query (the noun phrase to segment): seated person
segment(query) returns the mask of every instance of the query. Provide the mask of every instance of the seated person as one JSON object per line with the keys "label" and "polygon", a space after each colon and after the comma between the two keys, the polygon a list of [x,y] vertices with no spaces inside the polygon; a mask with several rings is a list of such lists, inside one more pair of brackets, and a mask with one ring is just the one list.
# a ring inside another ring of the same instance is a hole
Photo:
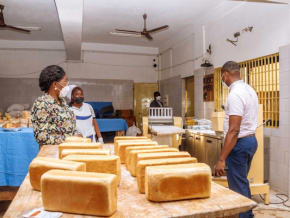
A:
{"label": "seated person", "polygon": [[154,101],[151,102],[150,107],[163,107],[163,103],[161,101],[161,96],[159,92],[157,91],[155,92],[154,93]]}
{"label": "seated person", "polygon": [[131,116],[127,121],[128,127],[129,127],[127,131],[126,132],[126,136],[142,136],[141,131],[138,127],[135,126],[134,117],[135,116]]}
{"label": "seated person", "polygon": [[103,144],[103,139],[101,134],[96,120],[94,111],[91,105],[88,104],[83,102],[84,100],[83,90],[79,87],[74,87],[71,93],[71,99],[70,108],[74,113],[76,116],[76,124],[77,130],[84,136],[82,137],[91,138],[92,142],[96,142],[95,134],[96,135],[97,133],[98,141],[99,142]]}

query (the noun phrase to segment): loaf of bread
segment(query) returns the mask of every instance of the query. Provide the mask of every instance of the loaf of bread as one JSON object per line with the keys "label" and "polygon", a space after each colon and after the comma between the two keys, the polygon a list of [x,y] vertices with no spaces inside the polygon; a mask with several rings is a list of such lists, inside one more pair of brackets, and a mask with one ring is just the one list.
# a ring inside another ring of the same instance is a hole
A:
{"label": "loaf of bread", "polygon": [[94,143],[78,142],[65,142],[63,143],[58,146],[59,148],[59,157],[60,159],[62,150],[67,149],[98,149],[102,148],[102,144],[100,143]]}
{"label": "loaf of bread", "polygon": [[130,167],[134,164],[136,164],[137,167],[137,159],[138,154],[148,153],[152,153],[169,152],[179,152],[179,150],[175,148],[163,148],[161,149],[142,150],[139,150],[131,151],[129,155],[128,162],[129,168],[129,172],[130,172],[132,176],[136,176],[136,167]]}
{"label": "loaf of bread", "polygon": [[197,163],[193,164],[185,164],[162,166],[156,166],[146,167],[145,178],[145,192],[147,199],[153,201],[158,202],[169,201],[173,201],[185,199],[200,198],[205,198],[210,197],[211,191],[211,170],[209,166],[203,163]]}
{"label": "loaf of bread", "polygon": [[5,129],[13,128],[17,128],[21,127],[20,124],[21,123],[7,123],[3,125],[2,128],[7,128]]}
{"label": "loaf of bread", "polygon": [[94,155],[93,155],[69,155],[63,158],[63,160],[66,160],[80,162],[86,163],[86,171],[89,172],[104,173],[115,174],[117,177],[117,183],[119,186],[121,179],[121,171],[120,158],[117,156]]}
{"label": "loaf of bread", "polygon": [[125,157],[126,155],[125,161],[126,167],[129,171],[129,164],[128,166],[129,160],[129,155],[130,151],[135,150],[147,150],[156,149],[165,148],[169,148],[169,146],[167,145],[159,145],[155,146],[155,145],[153,146],[134,146],[126,147],[125,152]]}
{"label": "loaf of bread", "polygon": [[118,144],[121,142],[130,142],[134,141],[137,142],[142,141],[140,142],[144,141],[142,142],[149,142],[153,140],[149,139],[146,137],[147,138],[142,139],[144,138],[138,139],[124,140],[115,140],[114,145],[114,152],[117,156],[118,154]]}
{"label": "loaf of bread", "polygon": [[41,190],[41,176],[46,172],[53,169],[58,169],[76,171],[86,171],[86,163],[68,161],[50,158],[42,157],[37,157],[30,163],[29,170],[29,174],[30,182],[32,186],[35,190]]}
{"label": "loaf of bread", "polygon": [[118,145],[118,154],[120,158],[121,163],[125,163],[126,158],[126,154],[125,150],[127,147],[140,146],[156,146],[159,144],[155,141],[145,142],[141,142],[133,141],[131,142],[119,142]]}
{"label": "loaf of bread", "polygon": [[81,172],[58,170],[51,170],[43,175],[41,180],[42,194],[42,200],[44,209],[48,211],[57,211],[69,213],[86,214],[96,216],[111,216],[117,209],[117,180],[115,175],[109,174],[97,173]]}
{"label": "loaf of bread", "polygon": [[74,136],[70,136],[70,137],[65,138],[65,142],[92,142],[91,138],[86,138]]}
{"label": "loaf of bread", "polygon": [[[137,155],[137,157],[134,162],[132,160],[129,167],[131,175],[137,176],[136,175],[136,171],[137,163],[142,160],[155,159],[175,158],[186,157],[190,157],[190,154],[187,152],[160,152],[158,153],[141,153]],[[135,172],[135,174],[132,173]]]}
{"label": "loaf of bread", "polygon": [[159,159],[155,159],[143,160],[138,162],[136,171],[137,181],[139,192],[144,194],[145,192],[145,171],[146,167],[150,166],[169,165],[184,164],[193,163],[197,163],[197,159],[193,157],[184,157],[180,158],[173,158]]}
{"label": "loaf of bread", "polygon": [[61,159],[68,155],[111,155],[111,150],[109,149],[66,149],[62,150],[60,159]]}

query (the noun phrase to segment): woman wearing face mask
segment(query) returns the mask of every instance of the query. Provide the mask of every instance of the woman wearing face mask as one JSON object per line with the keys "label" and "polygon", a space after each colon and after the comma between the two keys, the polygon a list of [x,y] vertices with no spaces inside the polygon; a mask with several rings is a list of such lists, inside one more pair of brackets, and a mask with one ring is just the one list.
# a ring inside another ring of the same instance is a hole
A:
{"label": "woman wearing face mask", "polygon": [[78,131],[84,136],[82,137],[91,138],[92,142],[96,142],[95,135],[96,133],[98,137],[98,142],[102,143],[103,144],[104,143],[96,120],[94,111],[91,105],[84,103],[84,96],[83,91],[80,87],[76,87],[72,89],[71,98],[71,103],[69,104],[70,108],[74,113],[76,116],[76,124]]}
{"label": "woman wearing face mask", "polygon": [[68,84],[69,84],[67,76],[63,69],[60,66],[52,65],[45,68],[41,73],[39,79],[39,85],[40,89],[45,93],[35,101],[31,110],[31,117],[33,125],[34,135],[37,142],[41,145],[56,145],[64,142],[65,138],[69,136],[74,136],[78,135],[76,124],[75,116],[71,110],[69,110],[68,106],[63,98],[67,94],[69,90]]}

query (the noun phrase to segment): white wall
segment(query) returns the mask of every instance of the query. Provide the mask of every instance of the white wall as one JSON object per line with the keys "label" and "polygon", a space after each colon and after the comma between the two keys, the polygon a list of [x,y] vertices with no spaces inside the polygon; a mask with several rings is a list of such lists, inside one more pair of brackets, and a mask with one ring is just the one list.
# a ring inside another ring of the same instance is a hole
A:
{"label": "white wall", "polygon": [[[211,62],[217,67],[221,67],[227,60],[232,60],[239,62],[267,55],[279,52],[279,47],[289,43],[289,13],[288,5],[282,4],[272,4],[250,3],[246,3],[237,8],[233,11],[209,24],[204,27],[205,33],[205,45],[207,46],[211,43],[212,49]],[[235,46],[229,42],[226,41],[227,38],[235,41],[237,39],[232,35],[236,32],[240,32],[241,35],[238,38],[237,46]],[[243,28],[253,26],[252,32],[242,32]]]}
{"label": "white wall", "polygon": [[[272,4],[248,2],[230,1],[225,1],[196,21],[189,27],[173,38],[159,46],[159,53],[163,54],[164,51],[175,48],[177,46],[184,47],[183,51],[178,51],[179,54],[188,53],[187,48],[193,48],[193,52],[186,55],[186,60],[194,59],[194,70],[200,68],[202,62],[202,58],[195,59],[205,53],[210,43],[212,47],[212,55],[206,54],[206,58],[216,67],[220,67],[228,60],[234,60],[238,62],[274,53],[279,51],[279,47],[289,43],[289,8],[287,4]],[[236,39],[233,36],[234,32],[240,32],[239,42],[235,46],[225,40],[228,38],[234,40]],[[252,32],[246,32],[242,33],[242,29],[250,26],[254,27]],[[193,37],[193,45],[191,40],[188,39]],[[175,63],[174,54],[172,62]]]}
{"label": "white wall", "polygon": [[[25,48],[18,49],[13,47],[10,40],[5,46],[2,39],[0,46],[0,77],[13,78],[37,78],[42,69],[49,65],[56,64],[64,68],[70,78],[91,79],[109,79],[132,80],[139,83],[155,83],[158,79],[158,71],[153,66],[153,59],[157,59],[156,52],[149,49],[139,49],[140,53],[131,53],[134,52],[138,52],[138,48],[133,49],[129,45],[127,51],[123,45],[124,52],[120,52],[120,46],[116,46],[116,50],[114,53],[114,45],[100,47],[99,45],[94,47],[97,49],[104,49],[102,50],[92,51],[92,45],[90,51],[83,51],[83,61],[79,63],[70,62],[66,62],[66,54],[64,49],[55,49],[51,50],[47,48],[42,48],[38,47],[33,49]],[[11,44],[10,49],[7,45]],[[111,48],[109,52],[107,48]]]}

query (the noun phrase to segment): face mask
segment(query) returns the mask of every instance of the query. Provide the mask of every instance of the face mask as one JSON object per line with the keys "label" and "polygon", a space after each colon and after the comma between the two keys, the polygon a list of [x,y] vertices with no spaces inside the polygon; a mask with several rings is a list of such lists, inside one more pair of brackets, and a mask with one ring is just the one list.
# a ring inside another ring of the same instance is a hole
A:
{"label": "face mask", "polygon": [[[226,87],[229,87],[227,85],[223,80],[223,78],[221,78],[221,80],[222,84]],[[225,79],[226,81],[227,76]]]}
{"label": "face mask", "polygon": [[76,97],[75,99],[74,97],[74,102],[78,104],[80,104],[84,101],[84,97]]}
{"label": "face mask", "polygon": [[156,99],[156,100],[160,101],[161,100],[161,96],[157,96]]}
{"label": "face mask", "polygon": [[65,97],[68,93],[70,90],[68,85],[66,86],[61,85],[63,84],[57,83],[59,84],[64,87],[62,88],[64,89],[60,90],[59,98],[60,97]]}

